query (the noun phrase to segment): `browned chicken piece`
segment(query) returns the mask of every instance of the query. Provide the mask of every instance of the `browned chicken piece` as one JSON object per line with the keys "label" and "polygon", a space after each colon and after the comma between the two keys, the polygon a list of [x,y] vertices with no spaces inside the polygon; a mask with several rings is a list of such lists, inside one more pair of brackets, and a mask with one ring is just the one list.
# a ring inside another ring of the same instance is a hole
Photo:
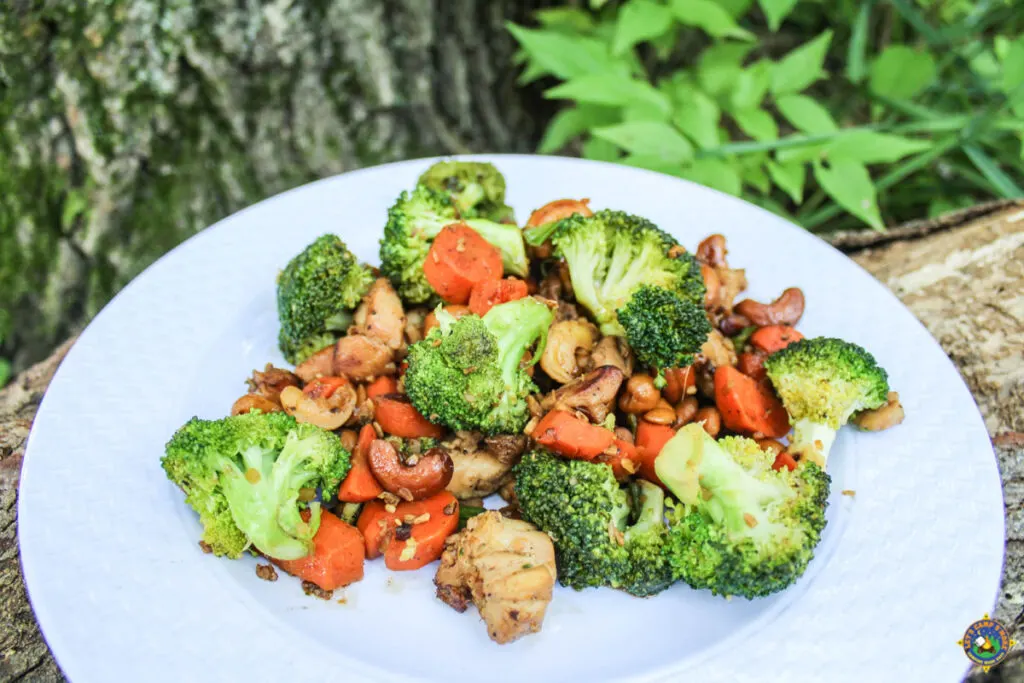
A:
{"label": "browned chicken piece", "polygon": [[387,278],[378,278],[370,288],[354,315],[353,333],[365,335],[381,341],[390,349],[397,350],[403,346],[406,321],[406,316],[400,299]]}
{"label": "browned chicken piece", "polygon": [[334,373],[333,369],[335,346],[333,345],[325,348],[314,354],[298,365],[295,369],[295,373],[305,384],[320,376],[330,376]]}
{"label": "browned chicken piece", "polygon": [[735,365],[737,361],[737,356],[732,341],[725,337],[721,332],[713,328],[702,348],[700,354],[716,368],[727,365]]}
{"label": "browned chicken piece", "polygon": [[300,378],[295,374],[287,370],[277,368],[268,362],[263,371],[254,370],[252,377],[247,382],[250,389],[249,393],[259,394],[273,402],[279,404],[279,397],[281,390],[288,386],[299,386]]}
{"label": "browned chicken piece", "polygon": [[334,347],[333,374],[344,376],[353,381],[365,381],[384,375],[391,375],[396,372],[393,351],[382,341],[374,337],[358,334],[351,334],[340,339]]}
{"label": "browned chicken piece", "polygon": [[632,375],[634,366],[632,354],[623,337],[613,336],[604,336],[596,345],[591,354],[592,367],[598,367],[610,365],[616,367],[621,370],[626,378]]}
{"label": "browned chicken piece", "polygon": [[470,519],[465,530],[448,538],[435,579],[437,597],[458,611],[465,612],[470,602],[476,605],[493,641],[504,644],[540,630],[557,576],[553,546],[551,538],[526,521],[507,519],[496,511],[488,511]]}
{"label": "browned chicken piece", "polygon": [[597,368],[550,393],[541,400],[541,407],[546,411],[557,410],[576,411],[583,412],[593,423],[602,423],[615,406],[615,399],[624,379],[624,373],[617,367],[609,365]]}
{"label": "browned chicken piece", "polygon": [[443,442],[442,447],[448,454],[454,464],[454,473],[446,488],[453,495],[461,500],[483,497],[492,494],[511,478],[511,468],[518,459],[517,455],[509,457],[510,453],[508,448],[500,455],[493,452],[482,440],[479,432],[457,432],[455,436]]}
{"label": "browned chicken piece", "polygon": [[731,310],[737,296],[747,288],[747,281],[744,269],[733,269],[726,267],[720,267],[715,269],[720,283],[717,299],[717,305],[721,308],[727,311]]}
{"label": "browned chicken piece", "polygon": [[528,443],[528,438],[523,434],[506,434],[484,437],[485,450],[492,455],[505,464],[514,465],[525,450]]}

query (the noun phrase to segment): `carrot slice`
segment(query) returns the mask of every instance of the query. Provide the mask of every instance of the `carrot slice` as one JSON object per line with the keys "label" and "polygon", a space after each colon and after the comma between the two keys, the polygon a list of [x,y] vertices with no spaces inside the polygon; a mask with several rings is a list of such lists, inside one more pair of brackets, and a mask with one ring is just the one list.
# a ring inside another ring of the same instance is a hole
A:
{"label": "carrot slice", "polygon": [[725,426],[732,431],[748,435],[759,434],[763,437],[778,438],[789,432],[789,418],[782,404],[766,386],[747,376],[732,366],[721,366],[716,370],[714,379],[716,404],[722,416]]}
{"label": "carrot slice", "polygon": [[314,379],[305,385],[303,392],[308,396],[312,398],[329,398],[342,386],[348,384],[348,378],[337,376],[328,376],[326,377],[319,377]]}
{"label": "carrot slice", "polygon": [[432,244],[423,267],[425,277],[431,286],[446,303],[464,304],[468,301],[473,286],[479,282],[501,278],[503,273],[502,257],[498,249],[490,244],[466,224],[455,223],[442,229]]}
{"label": "carrot slice", "polygon": [[314,550],[312,554],[296,560],[272,560],[283,570],[303,580],[312,582],[322,589],[330,591],[350,584],[362,579],[364,574],[365,546],[363,536],[358,530],[327,511],[321,513],[320,525],[313,539]]}
{"label": "carrot slice", "polygon": [[627,479],[639,470],[641,466],[642,458],[637,448],[634,444],[616,438],[613,442],[614,452],[601,454],[595,458],[594,462],[602,462],[609,465],[618,481],[623,481]]}
{"label": "carrot slice", "polygon": [[[424,500],[398,503],[393,512],[388,512],[383,502],[378,500],[366,503],[357,523],[365,539],[367,557],[374,558],[383,554],[387,568],[397,571],[417,569],[439,558],[442,553],[445,539],[457,530],[459,518],[459,503],[450,492],[443,491]],[[396,524],[396,522],[404,522],[407,518],[421,521],[409,524]]]}
{"label": "carrot slice", "polygon": [[696,377],[696,373],[692,365],[684,368],[672,368],[665,370],[663,374],[666,384],[662,392],[667,401],[673,405],[679,402],[684,396],[696,392],[689,389],[695,387]]}
{"label": "carrot slice", "polygon": [[534,429],[532,436],[537,443],[559,454],[569,458],[591,460],[608,449],[615,440],[614,434],[609,430],[578,419],[567,411],[556,410],[546,414]]}
{"label": "carrot slice", "polygon": [[790,344],[804,338],[802,334],[794,328],[788,325],[770,325],[758,328],[751,336],[749,340],[750,344],[764,352],[770,354],[783,349]]}
{"label": "carrot slice", "polygon": [[398,391],[398,384],[395,378],[388,376],[381,376],[369,384],[366,389],[367,397],[371,399],[381,395],[395,393]]}
{"label": "carrot slice", "polygon": [[352,454],[350,471],[339,487],[338,497],[340,501],[347,503],[360,503],[375,499],[383,490],[370,469],[367,459],[370,445],[377,436],[372,425],[368,424],[363,426],[360,432],[357,444]]}
{"label": "carrot slice", "polygon": [[791,454],[786,451],[781,451],[776,457],[772,467],[775,470],[779,470],[784,467],[788,468],[790,470],[795,470],[798,464]]}
{"label": "carrot slice", "polygon": [[636,446],[640,461],[639,473],[640,477],[664,487],[654,468],[654,461],[666,443],[677,433],[671,426],[651,423],[644,420],[640,420],[637,427],[636,436]]}
{"label": "carrot slice", "polygon": [[752,352],[746,352],[739,354],[737,362],[737,368],[744,374],[758,381],[764,380],[767,375],[763,365],[767,355],[759,350]]}
{"label": "carrot slice", "polygon": [[373,399],[375,406],[375,419],[385,433],[404,438],[418,438],[422,437],[441,438],[444,432],[443,428],[430,422],[414,408],[405,394],[392,393],[377,396]]}
{"label": "carrot slice", "polygon": [[493,307],[499,304],[514,301],[526,297],[528,293],[527,283],[517,278],[505,278],[500,280],[489,280],[478,283],[473,287],[469,300],[469,308],[472,313],[482,316]]}

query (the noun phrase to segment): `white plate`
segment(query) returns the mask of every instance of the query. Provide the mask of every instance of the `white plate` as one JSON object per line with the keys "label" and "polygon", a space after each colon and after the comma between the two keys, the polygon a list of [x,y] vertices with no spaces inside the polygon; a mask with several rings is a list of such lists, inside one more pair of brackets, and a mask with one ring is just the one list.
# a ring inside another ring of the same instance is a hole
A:
{"label": "white plate", "polygon": [[636,599],[612,590],[557,590],[541,633],[505,647],[491,644],[474,609],[460,615],[433,597],[432,568],[391,575],[378,562],[368,563],[365,580],[346,591],[346,605],[308,598],[290,576],[269,584],[254,576],[254,560],[220,561],[199,551],[199,522],[160,468],[163,446],[174,430],[191,416],[225,416],[251,370],[281,359],[276,347],[275,274],[294,254],[322,232],[337,232],[361,258],[374,262],[387,208],[402,189],[411,188],[431,159],[393,164],[335,177],[282,194],[226,219],[176,248],[131,283],[93,321],[62,364],[43,402],[29,441],[19,508],[22,563],[33,606],[59,665],[75,683],[123,680],[452,680],[466,670],[487,681],[605,680],[782,681],[957,681],[969,664],[957,644],[967,625],[994,607],[1003,553],[1003,512],[1000,481],[987,434],[970,394],[942,350],[892,294],[848,259],[813,236],[750,204],[671,177],[620,166],[552,157],[492,156],[508,181],[509,201],[523,221],[532,209],[561,196],[593,198],[593,206],[619,208],[647,216],[691,248],[711,232],[727,235],[731,265],[747,268],[753,298],[770,299],[792,284],[807,292],[804,334],[839,336],[864,345],[887,368],[908,415],[901,427],[877,435],[844,430],[830,460],[834,484],[825,536],[806,576],[789,590],[766,599],[728,601],[680,585],[652,599]]}

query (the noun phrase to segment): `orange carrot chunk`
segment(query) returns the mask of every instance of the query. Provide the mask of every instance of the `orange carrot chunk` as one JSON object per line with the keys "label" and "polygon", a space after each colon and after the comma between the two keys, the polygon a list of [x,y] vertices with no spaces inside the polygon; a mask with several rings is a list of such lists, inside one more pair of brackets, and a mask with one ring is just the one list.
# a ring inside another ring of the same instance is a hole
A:
{"label": "orange carrot chunk", "polygon": [[398,386],[397,381],[394,377],[386,376],[381,376],[369,384],[366,389],[367,397],[371,399],[381,395],[395,393],[398,391]]}
{"label": "orange carrot chunk", "polygon": [[633,444],[617,438],[613,442],[614,453],[599,455],[594,462],[603,462],[609,465],[618,481],[623,481],[639,471],[642,460],[637,447]]}
{"label": "orange carrot chunk", "polygon": [[383,490],[371,471],[367,459],[370,445],[376,437],[376,433],[372,425],[368,424],[363,426],[360,432],[357,444],[352,454],[350,470],[340,486],[338,496],[339,500],[346,503],[360,503],[375,499]]}
{"label": "orange carrot chunk", "polygon": [[362,534],[354,527],[346,523],[331,513],[324,511],[321,514],[320,525],[313,539],[314,550],[312,554],[296,560],[273,560],[276,564],[288,573],[315,584],[323,590],[331,591],[361,580],[364,574],[365,546]]}
{"label": "orange carrot chunk", "polygon": [[664,396],[668,402],[674,405],[680,401],[684,396],[694,392],[690,391],[691,387],[695,387],[696,377],[696,373],[692,365],[684,368],[672,368],[665,370],[663,374],[666,384],[662,391]]}
{"label": "orange carrot chunk", "polygon": [[528,287],[525,281],[515,278],[506,278],[499,280],[489,280],[478,283],[473,287],[469,300],[469,308],[472,313],[482,316],[496,305],[521,299],[528,295]]}
{"label": "orange carrot chunk", "polygon": [[769,325],[760,328],[753,333],[749,340],[751,345],[765,353],[770,354],[783,349],[790,344],[804,338],[802,334],[794,328],[788,325]]}
{"label": "orange carrot chunk", "polygon": [[428,421],[424,416],[419,413],[404,394],[391,393],[374,397],[375,411],[375,419],[385,433],[404,438],[418,438],[422,437],[441,438],[444,432],[443,428]]}
{"label": "orange carrot chunk", "polygon": [[636,445],[638,454],[640,458],[640,467],[639,471],[640,477],[665,488],[655,471],[654,464],[655,459],[667,442],[675,435],[676,431],[671,426],[651,423],[644,420],[640,420],[637,427],[636,436]]}
{"label": "orange carrot chunk", "polygon": [[337,376],[330,376],[328,377],[319,377],[314,379],[305,385],[303,392],[308,396],[312,398],[329,398],[342,386],[348,384],[348,378]]}
{"label": "orange carrot chunk", "polygon": [[387,568],[397,571],[417,569],[439,558],[443,551],[445,539],[457,530],[459,517],[459,503],[450,492],[443,491],[424,500],[398,503],[392,512],[388,512],[384,503],[378,500],[366,503],[357,523],[365,539],[367,557],[374,558],[383,554]]}
{"label": "orange carrot chunk", "polygon": [[608,449],[615,442],[614,432],[578,419],[567,411],[556,410],[546,414],[538,424],[532,434],[533,439],[546,448],[565,457],[577,459],[591,460]]}
{"label": "orange carrot chunk", "polygon": [[759,434],[768,438],[779,438],[789,432],[789,418],[784,408],[768,387],[747,376],[732,366],[721,366],[716,370],[714,379],[716,404],[722,416],[725,426],[732,431],[747,435]]}
{"label": "orange carrot chunk", "polygon": [[473,285],[483,281],[500,279],[504,273],[501,254],[497,248],[490,244],[466,224],[456,223],[442,229],[432,244],[424,263],[424,274],[429,284],[446,303],[467,304]]}
{"label": "orange carrot chunk", "polygon": [[791,454],[786,451],[781,451],[776,457],[772,467],[775,470],[779,470],[785,467],[791,470],[795,470],[797,466],[797,463]]}

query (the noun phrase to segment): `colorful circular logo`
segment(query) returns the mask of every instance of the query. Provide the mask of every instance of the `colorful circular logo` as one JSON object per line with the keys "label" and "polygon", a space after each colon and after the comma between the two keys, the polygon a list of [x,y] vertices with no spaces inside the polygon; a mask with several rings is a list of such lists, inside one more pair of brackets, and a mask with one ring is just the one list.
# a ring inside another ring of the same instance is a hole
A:
{"label": "colorful circular logo", "polygon": [[1007,629],[1000,623],[985,615],[983,619],[976,621],[968,627],[960,643],[967,657],[973,662],[987,669],[1000,663],[1005,659],[1010,649],[1015,643],[1011,640]]}

